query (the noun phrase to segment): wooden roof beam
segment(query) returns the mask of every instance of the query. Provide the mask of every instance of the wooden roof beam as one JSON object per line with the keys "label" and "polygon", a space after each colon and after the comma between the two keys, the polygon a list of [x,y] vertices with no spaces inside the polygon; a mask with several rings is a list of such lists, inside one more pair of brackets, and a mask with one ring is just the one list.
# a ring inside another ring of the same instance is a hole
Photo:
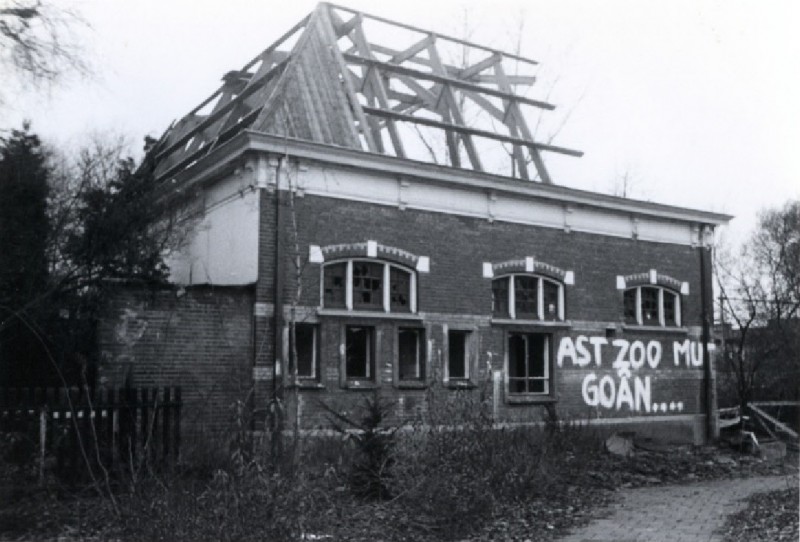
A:
{"label": "wooden roof beam", "polygon": [[[508,101],[506,107],[512,118],[509,120],[508,125],[518,127],[525,139],[533,140],[533,136],[529,129],[520,109],[519,104],[513,101]],[[547,170],[538,148],[533,147],[529,147],[529,152],[538,174],[544,184],[552,184],[552,180]],[[502,64],[496,64],[494,67],[495,74],[500,78],[500,85],[503,90],[509,90],[510,86],[505,78],[506,76]]]}
{"label": "wooden roof beam", "polygon": [[329,9],[320,9],[321,17],[321,23],[324,34],[330,45],[332,53],[341,73],[345,88],[345,92],[356,120],[358,121],[359,129],[365,140],[369,151],[373,152],[377,152],[377,145],[373,137],[368,124],[351,79],[348,75],[349,71],[341,51],[338,46]]}
{"label": "wooden roof beam", "polygon": [[[462,39],[442,34],[435,34],[436,38],[472,48],[502,55],[502,56],[532,65],[538,65],[538,62],[521,56],[505,52]],[[431,35],[431,32],[411,25],[394,21],[381,17],[357,11],[358,10],[327,2],[326,3],[328,7],[354,14],[359,14],[365,19],[371,19],[382,23],[427,35]]]}
{"label": "wooden roof beam", "polygon": [[390,117],[399,121],[414,123],[476,136],[519,145],[529,148],[534,148],[541,151],[553,152],[580,158],[584,153],[581,151],[536,142],[469,127],[461,126],[425,118],[408,115],[378,108],[364,106],[363,108],[365,113],[381,117]]}
{"label": "wooden roof beam", "polygon": [[473,65],[463,69],[458,72],[458,78],[465,80],[469,79],[473,76],[478,74],[482,71],[489,68],[502,61],[502,56],[498,54],[494,54]]}
{"label": "wooden roof beam", "polygon": [[448,76],[422,71],[377,60],[350,54],[343,54],[344,59],[348,62],[358,64],[375,66],[387,72],[403,74],[414,78],[427,80],[498,97],[506,100],[510,100],[548,110],[555,110],[555,105],[543,101],[535,100],[509,92],[498,90],[473,83],[456,79]]}
{"label": "wooden roof beam", "polygon": [[[460,126],[466,126],[459,104],[451,87],[445,84],[441,88],[440,96],[444,95],[450,113],[453,119]],[[483,167],[479,156],[473,142],[470,134],[461,133],[461,137],[465,145],[465,148],[474,169],[478,171],[483,171]],[[446,72],[434,43],[428,47],[429,56],[434,65],[434,69],[441,74],[445,74]],[[456,154],[456,159],[453,164],[457,166],[460,162],[457,146],[458,139],[448,132],[448,145],[451,149],[451,155]]]}
{"label": "wooden roof beam", "polygon": [[[382,108],[389,109],[389,102],[385,87],[381,75],[374,66],[370,66],[369,72],[365,75],[365,79],[371,76],[372,80],[371,84],[373,88],[377,102]],[[366,39],[359,19],[359,23],[353,30],[354,38],[356,44],[359,48],[361,54],[370,58],[374,56]],[[406,155],[402,140],[397,131],[393,121],[388,122],[388,129],[391,141],[397,156],[404,158]]]}

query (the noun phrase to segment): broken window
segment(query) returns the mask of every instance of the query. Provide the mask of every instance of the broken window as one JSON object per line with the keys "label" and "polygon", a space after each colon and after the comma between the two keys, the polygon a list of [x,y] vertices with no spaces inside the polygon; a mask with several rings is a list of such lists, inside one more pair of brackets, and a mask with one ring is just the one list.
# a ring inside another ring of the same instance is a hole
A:
{"label": "broken window", "polygon": [[525,276],[514,276],[514,287],[515,298],[514,300],[516,318],[535,319],[539,317],[538,306],[538,290],[539,280],[537,277]]}
{"label": "broken window", "polygon": [[509,317],[509,306],[508,302],[509,296],[509,281],[508,277],[505,277],[492,281],[492,314],[497,317]]}
{"label": "broken window", "polygon": [[346,380],[373,380],[375,372],[374,360],[375,354],[374,328],[365,326],[347,326],[345,333],[345,374]]}
{"label": "broken window", "polygon": [[362,261],[354,261],[352,264],[352,286],[353,308],[358,309],[375,310],[379,310],[383,308],[383,285],[384,265],[378,263]]}
{"label": "broken window", "polygon": [[671,326],[676,327],[681,325],[681,306],[679,294],[661,286],[637,286],[625,290],[623,297],[624,318],[627,323],[652,326]]}
{"label": "broken window", "polygon": [[564,300],[564,287],[562,283],[538,275],[520,274],[501,277],[492,281],[492,315],[501,318],[560,321],[565,319]]}
{"label": "broken window", "polygon": [[550,393],[550,335],[542,334],[510,333],[508,337],[508,390],[510,394],[535,394],[544,395]]}
{"label": "broken window", "polygon": [[294,326],[294,349],[290,351],[290,358],[294,363],[297,373],[298,379],[318,379],[318,329],[316,325],[304,323],[296,323]]}
{"label": "broken window", "polygon": [[455,330],[448,330],[448,347],[447,376],[449,380],[468,380],[470,376],[468,352],[468,343],[469,331]]}
{"label": "broken window", "polygon": [[643,325],[659,325],[659,289],[651,287],[641,287],[641,299],[642,321]]}
{"label": "broken window", "polygon": [[425,351],[424,330],[417,328],[400,328],[398,331],[398,377],[400,381],[423,381],[425,378]]}
{"label": "broken window", "polygon": [[416,312],[416,276],[413,271],[389,263],[370,260],[355,259],[327,264],[323,268],[322,306],[326,308],[355,310],[393,312]]}
{"label": "broken window", "polygon": [[346,286],[347,262],[329,264],[324,267],[324,306],[328,308],[346,308]]}
{"label": "broken window", "polygon": [[410,296],[412,295],[411,286],[411,273],[395,266],[390,266],[390,308],[391,312],[411,312],[411,301]]}
{"label": "broken window", "polygon": [[626,322],[631,323],[638,323],[637,310],[638,303],[637,299],[639,288],[634,288],[624,291],[624,317]]}

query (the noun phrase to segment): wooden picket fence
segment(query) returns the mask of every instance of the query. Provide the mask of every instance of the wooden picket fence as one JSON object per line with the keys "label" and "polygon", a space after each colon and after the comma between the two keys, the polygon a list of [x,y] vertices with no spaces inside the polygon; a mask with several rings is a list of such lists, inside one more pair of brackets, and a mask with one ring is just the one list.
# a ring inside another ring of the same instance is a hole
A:
{"label": "wooden picket fence", "polygon": [[165,387],[161,388],[128,388],[93,390],[77,388],[0,388],[0,432],[22,435],[36,454],[42,474],[47,463],[53,464],[58,474],[74,477],[101,464],[107,468],[137,467],[148,461],[153,465],[176,461],[180,454],[181,422],[181,387]]}

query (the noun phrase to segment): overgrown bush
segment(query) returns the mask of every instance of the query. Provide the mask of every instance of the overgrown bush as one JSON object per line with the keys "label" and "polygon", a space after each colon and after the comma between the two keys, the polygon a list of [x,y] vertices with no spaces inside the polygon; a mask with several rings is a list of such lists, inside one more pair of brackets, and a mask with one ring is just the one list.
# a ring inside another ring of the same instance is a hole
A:
{"label": "overgrown bush", "polygon": [[358,420],[338,412],[334,409],[326,407],[331,417],[331,423],[338,432],[353,442],[357,453],[351,465],[350,482],[353,493],[358,497],[380,501],[390,499],[392,495],[393,470],[396,460],[396,427],[387,426],[386,421],[393,405],[382,399],[377,391],[364,400],[362,418]]}

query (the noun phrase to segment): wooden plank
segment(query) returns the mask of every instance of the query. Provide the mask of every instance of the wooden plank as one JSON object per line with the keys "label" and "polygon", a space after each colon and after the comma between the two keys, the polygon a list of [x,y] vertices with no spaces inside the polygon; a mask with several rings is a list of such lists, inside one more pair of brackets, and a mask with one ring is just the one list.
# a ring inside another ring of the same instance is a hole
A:
{"label": "wooden plank", "polygon": [[[372,78],[372,87],[375,92],[375,96],[380,107],[388,109],[389,105],[386,89],[378,69],[370,69],[365,77],[370,74]],[[362,26],[358,24],[353,31],[355,42],[361,54],[368,58],[375,58],[365,37]],[[398,157],[405,158],[406,154],[403,145],[402,140],[399,136],[394,122],[390,121],[387,126],[388,130],[395,152]]]}
{"label": "wooden plank", "polygon": [[493,66],[502,61],[502,56],[496,53],[479,62],[460,71],[458,75],[459,79],[469,79],[475,75],[479,74],[480,72]]}
{"label": "wooden plank", "polygon": [[200,122],[190,131],[186,133],[168,147],[156,155],[155,159],[158,163],[182,146],[194,136],[196,132],[200,131],[206,128],[231,109],[242,100],[257,90],[260,86],[265,84],[273,77],[279,73],[286,64],[285,61],[266,74],[254,84],[249,86],[233,100],[221,108],[213,114],[206,117]]}
{"label": "wooden plank", "polygon": [[351,107],[359,124],[359,128],[367,144],[369,152],[377,152],[376,144],[368,128],[368,124],[361,105],[359,101],[351,80],[348,76],[348,69],[345,61],[337,43],[334,32],[329,9],[320,9],[320,27],[326,39],[341,73],[345,87],[345,91]]}
{"label": "wooden plank", "polygon": [[765,419],[771,422],[777,428],[796,439],[799,438],[798,433],[793,430],[786,425],[775,418],[771,416],[757,406],[751,403],[748,406],[753,412]]}
{"label": "wooden plank", "polygon": [[[511,120],[506,124],[511,128],[512,125],[519,129],[525,139],[533,140],[533,137],[524,118],[517,102],[513,100],[509,100],[507,104],[507,110],[513,117],[513,125]],[[540,153],[538,148],[533,147],[529,147],[529,152],[542,182],[546,184],[553,184]],[[501,62],[494,66],[495,73],[500,79],[500,88],[506,91],[510,91],[510,84],[506,81],[506,76]]]}
{"label": "wooden plank", "polygon": [[[538,62],[528,58],[513,54],[504,52],[466,40],[442,34],[436,34],[436,38],[462,45],[489,52],[500,54],[508,58],[536,66]],[[355,14],[360,14],[363,18],[373,20],[397,27],[425,34],[430,34],[430,32],[415,26],[390,20],[385,18],[360,12],[337,4],[327,3],[328,7]]]}
{"label": "wooden plank", "polygon": [[[466,123],[463,117],[460,106],[451,87],[445,83],[442,87],[440,95],[443,95],[448,106],[453,119],[459,126],[465,127]],[[483,167],[479,156],[473,142],[471,135],[459,132],[463,141],[473,169],[477,171],[483,171]],[[433,69],[441,75],[446,74],[446,72],[440,58],[434,41],[428,49],[430,59],[433,63]],[[452,143],[456,143],[456,148],[453,152],[458,153],[457,146],[457,139],[448,135],[448,148]]]}
{"label": "wooden plank", "polygon": [[576,157],[583,156],[583,152],[547,144],[544,144],[473,128],[460,126],[430,119],[408,115],[378,108],[370,107],[364,107],[364,112],[373,115],[383,117],[391,117],[398,120],[430,126],[446,130],[451,130],[472,135],[520,145],[529,148],[535,148],[539,150],[558,153]]}
{"label": "wooden plank", "polygon": [[174,390],[174,399],[173,412],[174,416],[173,425],[173,456],[177,462],[179,458],[180,454],[181,434],[180,429],[182,400],[181,395],[181,388],[177,386]]}
{"label": "wooden plank", "polygon": [[412,58],[432,44],[432,37],[427,34],[424,38],[402,51],[395,53],[390,60],[391,63],[399,64]]}
{"label": "wooden plank", "polygon": [[341,54],[347,62],[377,66],[385,72],[398,73],[419,79],[428,80],[489,95],[548,110],[555,110],[555,105],[539,100],[535,100],[509,92],[491,88],[437,73],[426,72],[407,67],[349,54]]}

